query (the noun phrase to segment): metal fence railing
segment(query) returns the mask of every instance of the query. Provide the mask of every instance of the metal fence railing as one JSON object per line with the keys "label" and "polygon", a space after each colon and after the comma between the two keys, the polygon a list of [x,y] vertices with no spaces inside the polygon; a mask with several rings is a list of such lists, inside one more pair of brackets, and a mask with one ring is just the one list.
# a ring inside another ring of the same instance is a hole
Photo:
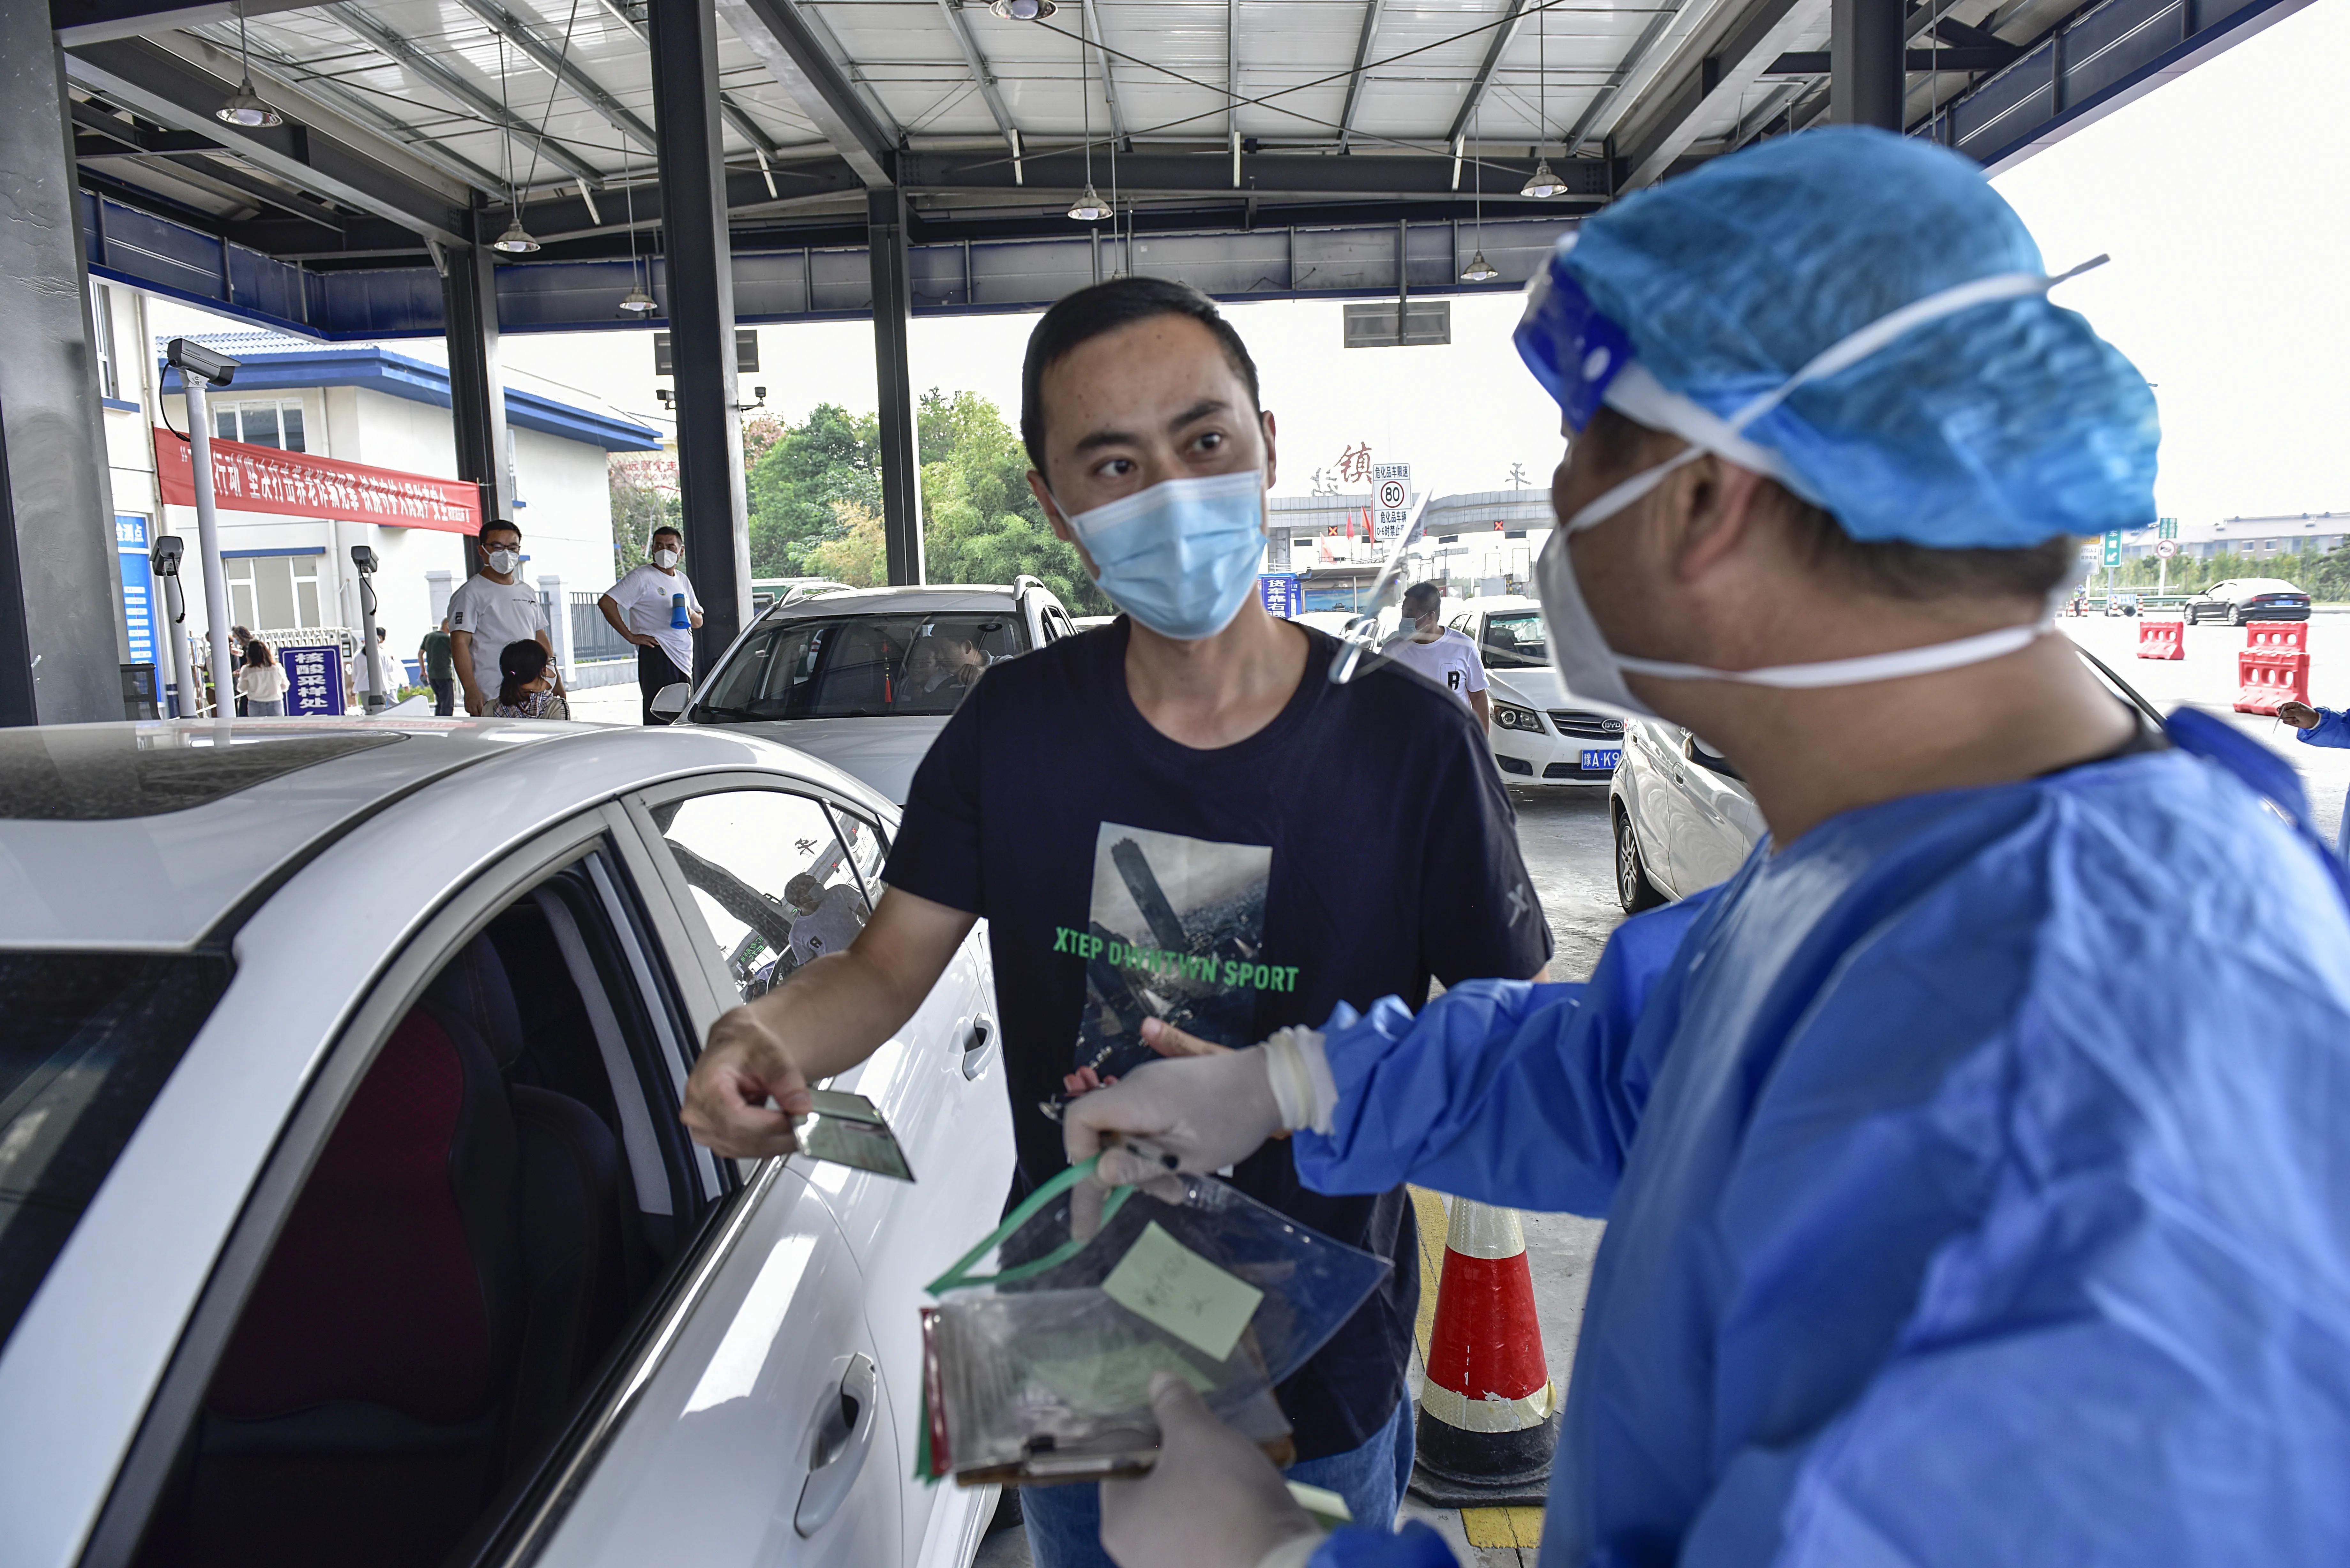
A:
{"label": "metal fence railing", "polygon": [[605,618],[598,607],[599,594],[574,591],[568,594],[574,663],[588,663],[618,659],[634,659],[637,650]]}

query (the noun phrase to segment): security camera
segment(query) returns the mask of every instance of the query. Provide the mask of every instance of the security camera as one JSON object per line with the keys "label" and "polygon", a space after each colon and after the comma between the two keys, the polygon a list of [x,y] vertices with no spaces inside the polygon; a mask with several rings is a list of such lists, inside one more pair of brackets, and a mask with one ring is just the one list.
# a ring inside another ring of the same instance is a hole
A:
{"label": "security camera", "polygon": [[151,549],[151,559],[153,568],[158,574],[168,576],[178,574],[184,549],[182,541],[175,535],[164,535],[154,537]]}
{"label": "security camera", "polygon": [[166,348],[166,363],[186,374],[198,377],[215,387],[229,386],[241,362],[210,349],[200,344],[182,337],[171,340]]}
{"label": "security camera", "polygon": [[362,573],[373,573],[379,569],[377,556],[370,546],[364,545],[351,545],[350,554],[351,559],[356,568]]}

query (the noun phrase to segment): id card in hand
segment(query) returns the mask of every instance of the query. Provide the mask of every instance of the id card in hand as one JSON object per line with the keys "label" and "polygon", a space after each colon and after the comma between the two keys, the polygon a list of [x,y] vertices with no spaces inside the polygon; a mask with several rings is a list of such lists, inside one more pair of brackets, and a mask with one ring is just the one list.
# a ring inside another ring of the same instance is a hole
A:
{"label": "id card in hand", "polygon": [[795,1133],[802,1151],[812,1158],[847,1166],[911,1183],[915,1179],[893,1133],[872,1102],[859,1094],[814,1089],[812,1114],[799,1124]]}

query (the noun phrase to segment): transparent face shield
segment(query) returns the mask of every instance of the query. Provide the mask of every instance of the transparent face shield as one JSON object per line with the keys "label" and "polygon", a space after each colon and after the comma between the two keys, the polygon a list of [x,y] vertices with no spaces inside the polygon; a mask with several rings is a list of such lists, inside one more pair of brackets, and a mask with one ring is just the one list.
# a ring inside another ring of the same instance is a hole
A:
{"label": "transparent face shield", "polygon": [[[1418,623],[1402,613],[1401,598],[1406,586],[1406,563],[1412,546],[1420,540],[1426,521],[1428,497],[1424,494],[1413,506],[1371,587],[1360,602],[1358,613],[1347,628],[1327,671],[1330,683],[1342,685],[1390,659],[1394,649],[1414,637]],[[1393,625],[1382,629],[1389,610],[1395,611]]]}

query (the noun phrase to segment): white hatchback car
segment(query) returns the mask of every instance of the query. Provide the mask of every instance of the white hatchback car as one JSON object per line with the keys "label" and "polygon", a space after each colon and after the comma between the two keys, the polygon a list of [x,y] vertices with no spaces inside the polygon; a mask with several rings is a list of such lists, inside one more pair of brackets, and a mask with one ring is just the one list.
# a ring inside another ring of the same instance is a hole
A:
{"label": "white hatchback car", "polygon": [[1476,643],[1488,680],[1492,716],[1489,742],[1503,783],[1513,785],[1606,786],[1621,759],[1625,730],[1621,719],[1573,706],[1550,659],[1540,602],[1520,595],[1476,598],[1445,610],[1445,624]]}
{"label": "white hatchback car", "polygon": [[915,769],[972,683],[985,667],[1077,632],[1058,597],[1035,577],[1023,576],[1009,587],[904,587],[841,591],[775,604],[741,635],[690,697],[682,682],[656,695],[654,711],[675,715],[680,725],[747,729],[824,759],[902,805]]}
{"label": "white hatchback car", "polygon": [[719,1161],[687,1140],[676,1116],[687,1068],[714,1016],[799,961],[785,886],[806,877],[864,899],[880,871],[894,809],[850,777],[748,734],[499,722],[272,720],[0,731],[0,1564],[478,1565],[820,1564],[961,1568],[973,1554],[995,1497],[909,1480],[920,1437],[920,1288],[996,1222],[1014,1169],[987,952],[975,932],[909,1024],[863,1067],[835,1081],[878,1102],[904,1144],[915,1184],[805,1160]]}

